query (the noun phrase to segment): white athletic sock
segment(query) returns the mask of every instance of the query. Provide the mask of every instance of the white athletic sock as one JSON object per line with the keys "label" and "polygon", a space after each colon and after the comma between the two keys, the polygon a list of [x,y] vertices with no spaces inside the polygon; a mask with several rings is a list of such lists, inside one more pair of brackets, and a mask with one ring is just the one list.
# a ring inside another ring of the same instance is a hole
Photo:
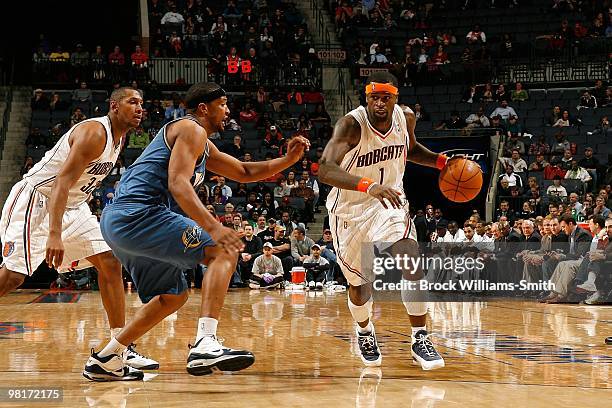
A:
{"label": "white athletic sock", "polygon": [[358,325],[357,324],[357,329],[360,334],[362,334],[371,333],[373,330],[373,325],[371,321],[369,321],[367,326],[363,328]]}
{"label": "white athletic sock", "polygon": [[216,336],[217,327],[218,323],[218,320],[213,318],[206,317],[199,318],[197,334],[196,338],[196,342],[205,336]]}
{"label": "white athletic sock", "polygon": [[115,354],[121,356],[123,352],[127,349],[127,346],[120,343],[119,342],[116,338],[112,338],[112,339],[98,354],[99,357],[106,357],[112,354]]}
{"label": "white athletic sock", "polygon": [[412,330],[412,338],[414,339],[415,336],[418,331],[422,330],[427,331],[427,330],[426,326],[419,327],[413,326],[411,330]]}
{"label": "white athletic sock", "polygon": [[113,339],[117,337],[117,336],[123,328],[121,327],[117,328],[111,328],[110,331],[111,335],[111,339]]}

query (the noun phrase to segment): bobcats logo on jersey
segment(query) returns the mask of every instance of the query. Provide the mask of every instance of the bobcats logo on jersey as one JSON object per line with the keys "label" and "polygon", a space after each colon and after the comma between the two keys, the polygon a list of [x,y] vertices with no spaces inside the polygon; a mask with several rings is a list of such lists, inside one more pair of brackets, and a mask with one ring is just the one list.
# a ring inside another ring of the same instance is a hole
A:
{"label": "bobcats logo on jersey", "polygon": [[396,159],[402,156],[404,152],[405,146],[404,144],[400,144],[396,145],[392,145],[386,146],[382,148],[373,150],[358,157],[356,167],[365,167],[373,165],[383,161],[392,160]]}
{"label": "bobcats logo on jersey", "polygon": [[5,258],[9,256],[14,252],[15,248],[15,242],[9,241],[4,244],[4,246],[2,256]]}

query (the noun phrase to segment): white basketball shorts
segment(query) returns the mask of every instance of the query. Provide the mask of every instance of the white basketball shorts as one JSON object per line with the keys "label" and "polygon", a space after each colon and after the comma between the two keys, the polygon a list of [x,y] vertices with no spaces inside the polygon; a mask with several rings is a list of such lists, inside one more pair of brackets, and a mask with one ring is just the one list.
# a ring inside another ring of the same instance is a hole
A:
{"label": "white basketball shorts", "polygon": [[[44,260],[49,228],[49,216],[47,208],[48,198],[39,192],[23,179],[13,187],[4,205],[0,222],[0,239],[2,243],[2,251],[3,263],[8,270],[30,276]],[[96,216],[91,213],[86,202],[76,208],[67,208],[64,213],[62,223],[62,238],[65,251],[62,265],[59,269],[60,272],[81,269],[92,266],[85,258],[111,250],[103,239]]]}
{"label": "white basketball shorts", "polygon": [[406,238],[417,241],[416,230],[410,218],[407,209],[390,209],[377,212],[361,221],[356,222],[330,214],[330,225],[338,262],[344,275],[349,283],[354,286],[360,286],[374,281],[374,276],[371,265],[364,265],[366,259],[374,259],[366,254],[371,251],[375,242],[379,249],[385,249],[392,244]]}

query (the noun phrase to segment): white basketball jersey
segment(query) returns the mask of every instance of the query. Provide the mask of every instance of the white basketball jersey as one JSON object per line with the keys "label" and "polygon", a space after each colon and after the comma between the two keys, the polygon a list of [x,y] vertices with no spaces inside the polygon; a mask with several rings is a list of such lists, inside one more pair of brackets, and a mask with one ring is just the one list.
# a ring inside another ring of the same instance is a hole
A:
{"label": "white basketball jersey", "polygon": [[104,116],[85,120],[73,126],[62,136],[53,148],[46,152],[43,158],[37,163],[30,170],[23,178],[29,184],[45,196],[50,197],[53,184],[60,170],[67,159],[70,151],[69,138],[74,129],[83,123],[94,121],[101,123],[104,127],[106,132],[106,143],[103,153],[95,160],[89,163],[85,171],[69,191],[67,204],[67,208],[74,208],[87,201],[94,190],[100,185],[102,181],[110,172],[114,166],[121,150],[120,145],[114,146],[109,116]]}
{"label": "white basketball jersey", "polygon": [[[400,106],[395,105],[392,116],[392,123],[390,129],[384,134],[375,129],[368,119],[365,107],[361,106],[347,114],[356,119],[361,128],[361,138],[359,143],[345,155],[340,166],[349,173],[356,176],[370,178],[383,185],[393,187],[401,192],[405,202],[405,196],[403,188],[403,177],[405,169],[406,157],[409,146],[409,138],[405,115]],[[330,191],[327,201],[327,207],[330,213],[340,218],[356,221],[372,216],[374,212],[385,210],[379,200],[365,193],[351,190],[346,190],[335,187]]]}

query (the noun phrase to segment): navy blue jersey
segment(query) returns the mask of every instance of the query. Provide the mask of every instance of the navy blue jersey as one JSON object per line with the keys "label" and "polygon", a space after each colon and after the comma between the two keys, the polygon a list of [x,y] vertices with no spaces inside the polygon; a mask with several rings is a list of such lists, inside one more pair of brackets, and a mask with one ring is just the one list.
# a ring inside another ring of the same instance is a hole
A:
{"label": "navy blue jersey", "polygon": [[[194,116],[188,116],[172,121],[162,127],[137,160],[130,166],[122,176],[113,201],[114,207],[155,206],[162,205],[174,211],[183,213],[180,208],[168,190],[168,169],[171,151],[166,139],[166,129],[169,124],[182,120],[192,120],[199,124]],[[209,153],[208,141],[203,155],[196,165],[191,180],[196,192],[204,180],[206,159]]]}

